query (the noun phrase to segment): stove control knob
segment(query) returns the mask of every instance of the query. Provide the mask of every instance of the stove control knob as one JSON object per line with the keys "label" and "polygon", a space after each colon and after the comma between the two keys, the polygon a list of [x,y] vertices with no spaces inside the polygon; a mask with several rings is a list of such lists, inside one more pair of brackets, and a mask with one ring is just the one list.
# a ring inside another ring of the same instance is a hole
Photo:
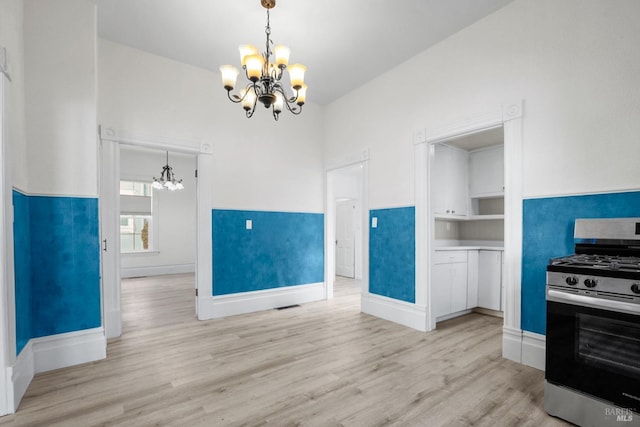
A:
{"label": "stove control knob", "polygon": [[570,276],[565,279],[565,280],[568,285],[575,286],[578,282],[578,281],[577,277],[573,276]]}
{"label": "stove control knob", "polygon": [[636,283],[631,286],[631,290],[633,293],[640,294],[640,284],[639,284]]}
{"label": "stove control knob", "polygon": [[584,281],[584,285],[589,288],[592,288],[596,286],[597,284],[597,280],[595,279],[585,279]]}

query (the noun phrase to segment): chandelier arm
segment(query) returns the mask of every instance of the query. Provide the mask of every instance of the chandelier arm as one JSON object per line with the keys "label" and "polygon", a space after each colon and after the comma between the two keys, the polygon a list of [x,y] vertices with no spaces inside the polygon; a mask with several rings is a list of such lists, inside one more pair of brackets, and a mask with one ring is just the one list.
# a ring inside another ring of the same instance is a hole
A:
{"label": "chandelier arm", "polygon": [[227,93],[229,100],[235,103],[238,103],[243,102],[249,92],[249,89],[253,87],[255,90],[256,84],[252,82],[250,82],[245,88],[245,92],[243,96],[241,98],[239,95],[235,94],[232,95],[230,89],[227,90]]}
{"label": "chandelier arm", "polygon": [[282,95],[284,100],[288,103],[294,103],[297,101],[298,97],[298,90],[294,90],[296,95],[289,98],[282,85],[280,82],[276,82],[273,86],[273,90],[278,92]]}

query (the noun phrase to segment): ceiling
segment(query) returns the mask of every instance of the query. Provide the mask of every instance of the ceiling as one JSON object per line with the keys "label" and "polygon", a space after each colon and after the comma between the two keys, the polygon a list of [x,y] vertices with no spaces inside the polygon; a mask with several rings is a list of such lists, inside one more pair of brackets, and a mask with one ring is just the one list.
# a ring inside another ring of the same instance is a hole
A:
{"label": "ceiling", "polygon": [[[514,0],[277,0],[277,6],[271,12],[272,41],[291,47],[291,61],[305,64],[308,68],[305,80],[309,87],[307,100],[323,105],[330,102],[506,5]],[[98,33],[100,37],[182,62],[217,72],[220,65],[227,64],[239,66],[238,44],[252,44],[264,51],[266,12],[258,0],[95,0],[98,6]]]}

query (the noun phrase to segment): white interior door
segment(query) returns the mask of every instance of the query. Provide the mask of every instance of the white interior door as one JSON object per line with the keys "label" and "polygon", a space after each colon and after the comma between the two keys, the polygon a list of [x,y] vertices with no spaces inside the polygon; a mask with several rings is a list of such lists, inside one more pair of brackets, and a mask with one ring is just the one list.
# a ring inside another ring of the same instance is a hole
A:
{"label": "white interior door", "polygon": [[352,278],[355,278],[355,229],[354,225],[355,215],[355,204],[353,200],[336,201],[336,275]]}

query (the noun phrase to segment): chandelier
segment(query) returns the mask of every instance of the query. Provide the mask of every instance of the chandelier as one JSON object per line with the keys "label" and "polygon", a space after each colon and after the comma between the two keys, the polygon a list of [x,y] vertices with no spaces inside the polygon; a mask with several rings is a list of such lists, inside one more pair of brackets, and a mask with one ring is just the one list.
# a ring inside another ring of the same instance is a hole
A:
{"label": "chandelier", "polygon": [[154,181],[151,187],[158,190],[162,190],[166,189],[172,191],[185,189],[182,183],[182,179],[176,180],[171,166],[169,166],[168,159],[168,150],[166,153],[166,164],[162,170],[161,177],[158,179],[154,177],[153,178]]}
{"label": "chandelier", "polygon": [[[235,103],[241,103],[247,118],[253,117],[258,100],[267,108],[272,108],[274,119],[278,120],[279,115],[285,107],[292,113],[296,115],[300,114],[305,101],[307,86],[304,81],[305,66],[300,64],[288,65],[290,52],[289,47],[278,45],[272,50],[271,46],[273,43],[270,37],[271,32],[269,16],[269,10],[275,7],[276,0],[261,0],[262,6],[267,9],[267,23],[265,28],[266,40],[266,50],[261,55],[253,45],[243,45],[239,47],[242,68],[245,72],[246,77],[250,82],[237,94],[232,94],[239,73],[238,69],[230,65],[224,65],[220,67],[224,87],[230,100]],[[284,89],[282,79],[287,68],[293,93],[292,97],[288,96]],[[272,54],[275,58],[275,64],[271,60]]]}

